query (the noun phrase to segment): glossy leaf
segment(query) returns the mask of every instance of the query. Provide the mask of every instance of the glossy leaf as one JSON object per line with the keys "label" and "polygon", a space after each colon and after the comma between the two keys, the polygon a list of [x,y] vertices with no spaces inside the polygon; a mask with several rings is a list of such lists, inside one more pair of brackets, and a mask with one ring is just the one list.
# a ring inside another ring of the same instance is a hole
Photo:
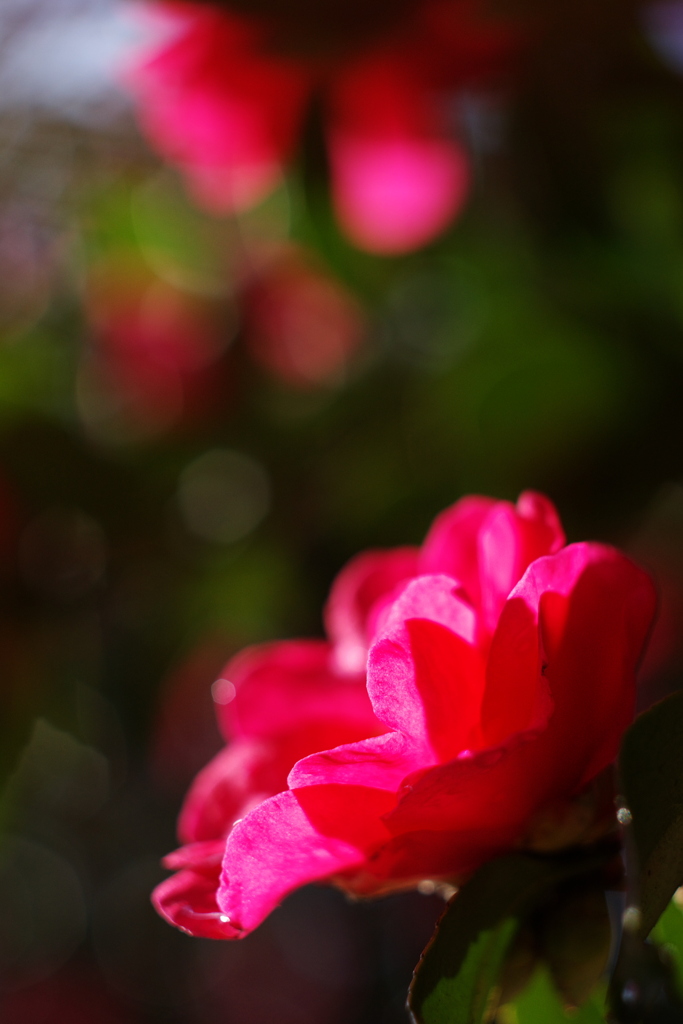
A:
{"label": "glossy leaf", "polygon": [[409,1006],[416,1024],[480,1024],[490,1018],[499,973],[521,921],[539,905],[555,886],[571,878],[594,871],[605,860],[605,850],[589,854],[546,857],[517,854],[489,862],[453,897],[417,967],[409,994]]}

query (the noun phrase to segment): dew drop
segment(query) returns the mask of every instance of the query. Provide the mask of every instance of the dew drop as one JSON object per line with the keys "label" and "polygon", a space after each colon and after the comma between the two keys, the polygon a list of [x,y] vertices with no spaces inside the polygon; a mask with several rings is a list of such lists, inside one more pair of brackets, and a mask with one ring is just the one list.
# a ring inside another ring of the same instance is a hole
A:
{"label": "dew drop", "polygon": [[635,906],[629,906],[624,911],[622,918],[622,925],[625,931],[630,934],[636,933],[640,927],[642,919],[642,915],[640,909]]}
{"label": "dew drop", "polygon": [[618,809],[617,814],[617,819],[620,824],[625,826],[631,824],[633,818],[632,813],[628,807],[623,806]]}
{"label": "dew drop", "polygon": [[220,923],[225,924],[229,924],[230,922],[230,918],[228,915],[224,914],[220,914],[219,919]]}

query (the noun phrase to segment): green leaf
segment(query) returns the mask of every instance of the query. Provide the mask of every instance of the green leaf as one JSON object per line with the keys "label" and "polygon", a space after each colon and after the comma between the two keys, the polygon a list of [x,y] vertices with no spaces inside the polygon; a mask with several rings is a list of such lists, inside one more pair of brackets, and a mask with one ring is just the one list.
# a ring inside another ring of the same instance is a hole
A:
{"label": "green leaf", "polygon": [[416,1024],[482,1024],[495,1009],[496,983],[507,952],[522,920],[543,901],[556,885],[570,878],[594,871],[604,863],[606,850],[549,857],[515,854],[486,863],[450,902],[416,969],[409,995],[409,1006]]}
{"label": "green leaf", "polygon": [[641,935],[647,935],[667,906],[674,892],[683,882],[683,724],[683,691],[670,696],[639,717],[626,735],[619,760],[619,769],[623,796],[632,814],[632,833],[638,879],[635,893],[641,912]]}
{"label": "green leaf", "polygon": [[542,968],[537,970],[531,982],[524,991],[514,1002],[502,1008],[497,1017],[500,1024],[569,1024],[602,1024],[604,1020],[604,991],[598,991],[582,1006],[578,1009],[573,1008],[569,1011],[565,1011],[546,969]]}
{"label": "green leaf", "polygon": [[683,910],[676,899],[671,901],[654,928],[652,938],[663,947],[671,959],[671,963],[679,992],[683,995]]}

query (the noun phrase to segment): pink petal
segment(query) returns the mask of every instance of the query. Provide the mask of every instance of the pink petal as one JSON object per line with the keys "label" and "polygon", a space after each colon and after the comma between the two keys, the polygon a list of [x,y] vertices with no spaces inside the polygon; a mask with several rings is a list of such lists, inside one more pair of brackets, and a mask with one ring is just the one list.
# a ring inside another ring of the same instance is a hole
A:
{"label": "pink petal", "polygon": [[290,788],[299,789],[306,786],[323,785],[356,785],[396,793],[407,775],[421,769],[423,765],[420,756],[421,750],[412,743],[406,735],[400,732],[391,732],[383,735],[310,755],[297,763],[290,773],[288,781]]}
{"label": "pink petal", "polygon": [[[543,740],[550,758],[552,751],[565,750],[564,759],[554,758],[558,771],[578,774],[577,782],[566,782],[565,789],[584,786],[615,758],[623,732],[633,719],[635,700],[635,673],[656,611],[656,596],[650,576],[615,549],[600,544],[573,544],[554,555],[534,562],[510,597],[523,599],[537,614],[545,664],[544,672],[556,707]],[[499,696],[493,690],[487,694],[491,709]]]}
{"label": "pink petal", "polygon": [[444,572],[459,579],[472,603],[481,608],[488,630],[493,632],[505,600],[530,563],[543,555],[554,553],[564,545],[565,538],[556,510],[550,501],[542,495],[531,491],[522,493],[516,505],[475,496],[462,499],[437,517],[428,534],[420,552],[420,568],[422,572]]}
{"label": "pink petal", "polygon": [[478,540],[483,615],[489,629],[494,630],[507,596],[531,563],[539,557],[559,551],[565,543],[565,536],[555,508],[547,498],[533,492],[524,492],[515,507],[505,502],[497,503],[482,524]]}
{"label": "pink petal", "polygon": [[291,763],[282,764],[271,744],[243,739],[235,741],[218,753],[196,776],[185,798],[178,823],[178,837],[185,843],[219,839],[227,834],[234,821],[264,799],[286,788],[286,779]]}
{"label": "pink petal", "polygon": [[[220,726],[225,736],[270,739],[309,730],[312,736],[326,730],[328,725],[339,723],[341,728],[359,738],[385,731],[374,717],[364,684],[364,675],[341,677],[331,670],[331,646],[323,641],[284,641],[245,649],[228,663],[221,678],[232,699],[216,708]],[[328,745],[335,745],[353,737],[347,735]],[[322,748],[314,745],[303,753]]]}
{"label": "pink petal", "polygon": [[425,576],[412,581],[393,605],[379,638],[371,648],[368,660],[368,689],[377,717],[392,728],[404,732],[421,748],[424,765],[455,756],[460,750],[478,741],[478,722],[484,682],[484,663],[477,645],[477,622],[474,610],[457,594],[457,582],[446,576]]}
{"label": "pink petal", "polygon": [[477,496],[467,496],[439,514],[434,521],[420,550],[419,563],[420,572],[424,574],[444,573],[460,581],[471,602],[476,608],[481,602],[479,555],[479,531],[487,515],[498,503],[493,499]]}
{"label": "pink petal", "polygon": [[406,547],[383,551],[367,551],[355,557],[343,568],[334,581],[325,609],[324,617],[328,634],[334,646],[333,663],[337,670],[344,673],[364,672],[374,623],[373,610],[377,605],[393,596],[398,585],[417,574],[417,549]]}
{"label": "pink petal", "polygon": [[357,868],[364,863],[367,849],[388,837],[380,817],[390,806],[393,797],[384,793],[353,786],[314,786],[296,793],[289,791],[275,796],[253,811],[234,828],[227,842],[217,903],[240,934],[253,930],[290,891],[309,882],[333,878],[342,872]]}
{"label": "pink petal", "polygon": [[182,168],[198,201],[214,210],[240,210],[257,202],[276,184],[283,160],[289,155],[298,130],[305,97],[309,88],[309,76],[300,65],[264,53],[261,34],[256,24],[221,10],[180,3],[158,5],[158,11],[165,12],[181,27],[172,40],[148,56],[127,77],[137,98],[139,118],[147,135],[165,157]]}
{"label": "pink petal", "polygon": [[444,230],[461,209],[468,191],[470,177],[469,162],[463,147],[455,141],[442,139],[390,138],[364,139],[336,132],[330,144],[334,181],[334,197],[336,213],[343,230],[359,248],[380,254],[397,255],[425,246]]}
{"label": "pink petal", "polygon": [[313,752],[335,747],[384,732],[386,728],[375,718],[364,684],[364,677],[341,678],[328,671],[330,645],[314,641],[291,641],[246,649],[228,665],[215,691],[220,699],[224,694],[233,699],[216,705],[223,729],[237,737],[198,774],[185,799],[179,822],[179,836],[185,843],[225,837],[236,819],[241,818],[257,804],[287,788],[287,775],[296,762]]}
{"label": "pink petal", "polygon": [[445,228],[461,208],[469,186],[469,161],[462,146],[448,135],[441,98],[433,93],[425,78],[407,65],[400,54],[383,53],[359,62],[336,77],[332,94],[332,126],[329,137],[335,207],[342,227],[356,244],[372,252],[394,254],[409,251],[430,241]]}
{"label": "pink petal", "polygon": [[[490,828],[491,853],[510,836],[522,837],[535,812],[560,797],[569,798],[581,791],[615,757],[623,731],[633,716],[635,670],[654,613],[655,599],[650,578],[616,550],[598,544],[577,544],[533,563],[507,602],[515,611],[504,610],[492,650],[510,641],[510,674],[505,673],[504,659],[490,670],[482,713],[483,726],[488,737],[508,731],[507,740],[471,756],[466,751],[457,759],[406,779],[397,807],[384,818],[388,827],[397,835],[443,829],[453,833],[453,865],[459,867],[479,848],[482,827]],[[540,686],[542,674],[549,687],[553,708],[545,729],[537,717],[526,732],[509,734],[510,726],[522,724],[516,705],[518,697],[528,712],[531,701],[517,690],[527,661]],[[540,649],[543,662],[533,656]],[[402,849],[411,848],[407,838]]]}
{"label": "pink petal", "polygon": [[204,843],[183,849],[165,859],[168,866],[182,869],[158,885],[152,895],[152,902],[158,913],[170,923],[192,935],[200,937],[226,939],[238,937],[238,933],[231,925],[216,903],[216,893],[220,871],[223,843]]}

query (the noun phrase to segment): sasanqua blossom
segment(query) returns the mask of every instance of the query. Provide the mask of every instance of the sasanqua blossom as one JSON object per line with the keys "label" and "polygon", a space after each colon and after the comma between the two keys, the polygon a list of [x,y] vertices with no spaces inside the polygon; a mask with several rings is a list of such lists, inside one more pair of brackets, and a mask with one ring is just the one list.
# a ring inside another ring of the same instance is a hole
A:
{"label": "sasanqua blossom", "polygon": [[246,650],[228,665],[217,688],[219,719],[229,745],[198,775],[179,818],[183,847],[165,860],[176,873],[157,888],[153,901],[164,918],[196,935],[233,938],[251,931],[292,890],[308,882],[328,881],[356,895],[373,895],[413,886],[423,879],[460,881],[490,857],[543,839],[543,823],[559,822],[557,842],[575,842],[582,830],[563,827],[587,790],[613,761],[634,710],[635,671],[654,614],[655,600],[650,578],[619,551],[599,543],[567,545],[555,509],[545,497],[527,491],[515,505],[479,497],[464,498],[437,518],[421,547],[369,552],[356,557],[336,579],[326,610],[328,641],[289,641]]}

